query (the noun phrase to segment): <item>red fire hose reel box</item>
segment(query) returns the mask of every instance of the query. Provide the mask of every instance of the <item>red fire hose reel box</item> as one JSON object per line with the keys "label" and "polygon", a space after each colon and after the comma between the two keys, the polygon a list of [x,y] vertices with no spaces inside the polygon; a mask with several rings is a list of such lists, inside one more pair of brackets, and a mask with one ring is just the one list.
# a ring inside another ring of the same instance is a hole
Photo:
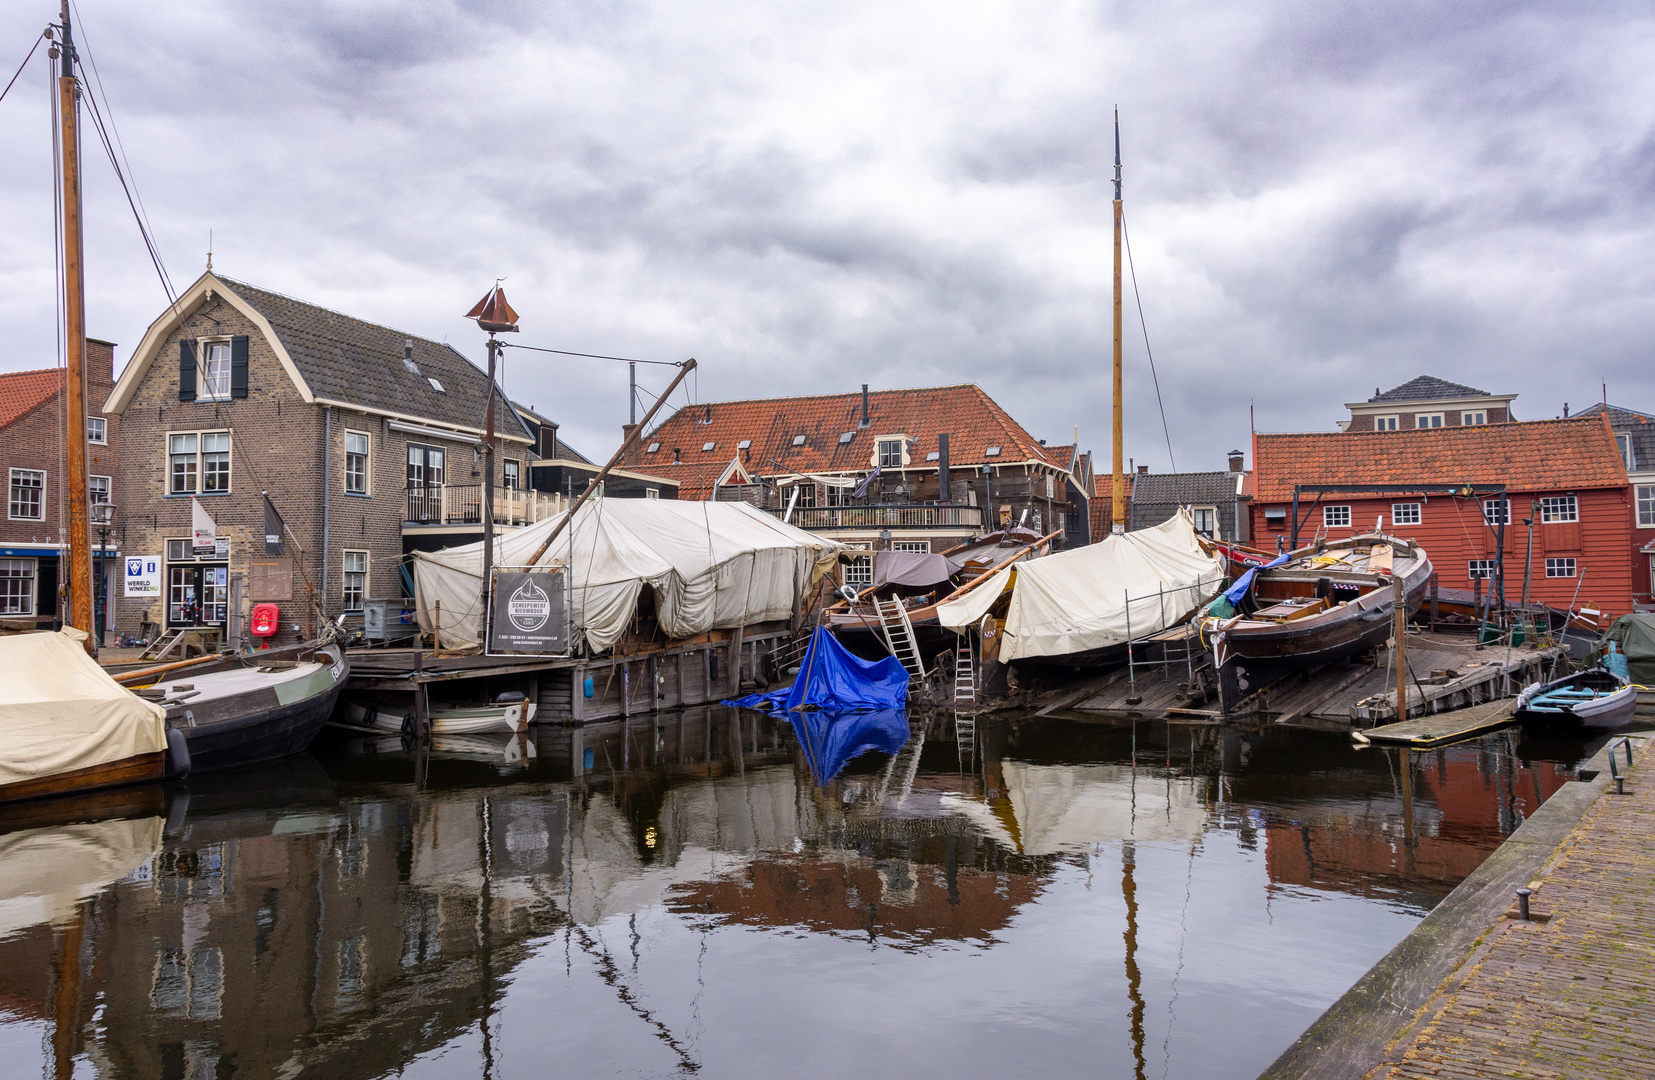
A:
{"label": "red fire hose reel box", "polygon": [[260,648],[269,649],[269,638],[275,635],[280,629],[279,606],[273,603],[261,603],[254,605],[251,613],[250,628],[251,635],[261,640]]}

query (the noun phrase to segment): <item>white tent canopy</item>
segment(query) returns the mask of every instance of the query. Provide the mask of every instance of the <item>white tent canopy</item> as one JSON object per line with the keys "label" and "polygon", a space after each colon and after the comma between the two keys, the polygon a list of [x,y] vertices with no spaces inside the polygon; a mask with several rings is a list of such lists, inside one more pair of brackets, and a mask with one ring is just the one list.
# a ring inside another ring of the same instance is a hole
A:
{"label": "white tent canopy", "polygon": [[[592,498],[577,510],[573,527],[557,537],[538,565],[559,567],[572,557],[573,629],[594,653],[611,647],[621,638],[635,614],[645,586],[653,591],[655,616],[665,632],[674,639],[793,616],[796,601],[835,565],[841,544],[800,530],[744,503]],[[436,604],[441,603],[441,646],[460,649],[480,647],[481,542],[414,556],[417,616],[423,630],[436,626]],[[523,567],[564,517],[559,516],[496,538],[493,563],[498,567]]]}
{"label": "white tent canopy", "polygon": [[1202,550],[1188,512],[1180,509],[1174,517],[1154,528],[1112,536],[1094,544],[1012,565],[957,600],[938,606],[940,624],[957,631],[976,625],[1006,590],[1012,590],[999,660],[1068,655],[1118,644],[1168,627],[1217,595],[1224,576],[1224,560]]}

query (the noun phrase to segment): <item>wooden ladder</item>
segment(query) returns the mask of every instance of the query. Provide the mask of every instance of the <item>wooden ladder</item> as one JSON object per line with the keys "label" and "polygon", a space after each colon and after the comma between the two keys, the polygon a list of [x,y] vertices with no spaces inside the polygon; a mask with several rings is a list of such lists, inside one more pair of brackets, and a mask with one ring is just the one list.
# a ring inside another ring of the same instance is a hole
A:
{"label": "wooden ladder", "polygon": [[[186,630],[180,629],[170,636],[159,635],[156,640],[140,654],[139,659],[144,660],[160,659],[166,656],[176,647],[182,644]],[[186,647],[184,654],[188,651]]]}
{"label": "wooden ladder", "polygon": [[873,603],[888,649],[903,665],[913,678],[923,678],[925,674],[924,664],[919,654],[916,640],[910,620],[900,599],[892,599],[888,604],[875,596]]}

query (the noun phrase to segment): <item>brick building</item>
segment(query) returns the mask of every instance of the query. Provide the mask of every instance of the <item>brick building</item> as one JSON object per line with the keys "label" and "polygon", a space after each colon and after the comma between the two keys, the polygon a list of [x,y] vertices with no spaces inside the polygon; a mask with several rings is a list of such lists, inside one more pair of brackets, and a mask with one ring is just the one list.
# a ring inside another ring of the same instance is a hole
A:
{"label": "brick building", "polygon": [[[159,595],[123,595],[115,606],[120,630],[135,633],[144,622],[165,627],[226,621],[231,577],[247,581],[247,601],[270,599],[282,606],[283,641],[313,629],[306,612],[359,612],[366,597],[404,595],[403,558],[408,551],[474,541],[481,532],[482,433],[489,392],[487,376],[454,348],[209,273],[203,275],[152,324],[108,398],[105,412],[125,423],[127,448],[116,481],[126,554],[160,560]],[[522,489],[534,439],[509,403],[495,390],[498,437],[495,517],[507,529],[550,513],[551,500]],[[200,552],[192,545],[191,504],[198,501],[216,523],[218,546]],[[266,546],[264,494],[290,530],[278,554]]]}
{"label": "brick building", "polygon": [[1516,394],[1498,395],[1426,374],[1383,393],[1377,387],[1375,396],[1364,402],[1346,403],[1351,418],[1340,423],[1341,430],[1353,432],[1410,430],[1506,423],[1516,419],[1511,408]]}
{"label": "brick building", "polygon": [[1130,531],[1154,527],[1166,522],[1181,507],[1189,509],[1196,531],[1211,539],[1247,543],[1250,539],[1249,503],[1251,495],[1246,486],[1247,475],[1244,469],[1244,456],[1241,451],[1232,451],[1228,457],[1229,469],[1221,471],[1155,474],[1142,465],[1134,479],[1133,495],[1130,504]]}
{"label": "brick building", "polygon": [[[61,617],[60,585],[67,534],[67,506],[64,499],[66,466],[64,371],[55,368],[0,375],[0,467],[4,468],[8,485],[7,514],[0,522],[0,616],[13,620],[33,618],[38,625],[49,626]],[[85,359],[88,486],[91,503],[117,500],[120,419],[101,410],[111,387],[115,344],[87,338]],[[95,577],[101,576],[104,596],[112,596],[117,575],[118,521],[105,551],[96,525],[90,531]],[[106,605],[98,611],[105,628],[113,625]]]}
{"label": "brick building", "polygon": [[1632,485],[1633,511],[1633,567],[1635,600],[1642,610],[1655,610],[1655,541],[1655,415],[1606,404],[1595,405],[1579,414],[1584,417],[1603,415],[1608,418]]}
{"label": "brick building", "polygon": [[[1533,519],[1530,599],[1561,609],[1593,602],[1615,615],[1633,611],[1633,510],[1627,472],[1606,418],[1596,417],[1388,432],[1254,435],[1253,543],[1265,548],[1290,546],[1296,527],[1300,544],[1319,534],[1336,539],[1372,529],[1379,520],[1387,532],[1419,541],[1428,551],[1443,587],[1471,588],[1474,578],[1489,579],[1503,571],[1507,601],[1520,601],[1530,532],[1523,520]],[[1506,499],[1409,492],[1408,485],[1506,485]],[[1388,485],[1398,489],[1381,493],[1301,493],[1294,523],[1294,486]],[[1503,521],[1503,548],[1496,542]]]}

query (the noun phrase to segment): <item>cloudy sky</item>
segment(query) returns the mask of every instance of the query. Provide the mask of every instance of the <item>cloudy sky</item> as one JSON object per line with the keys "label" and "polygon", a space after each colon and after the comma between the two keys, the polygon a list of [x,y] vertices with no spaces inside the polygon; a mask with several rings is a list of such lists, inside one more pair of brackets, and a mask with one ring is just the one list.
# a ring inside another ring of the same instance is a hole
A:
{"label": "cloudy sky", "polygon": [[[450,0],[129,3],[79,0],[82,25],[168,270],[180,287],[201,272],[210,229],[220,272],[483,355],[479,331],[459,317],[499,276],[522,317],[523,344],[668,360],[698,357],[697,400],[977,381],[1038,436],[1108,452],[1111,107],[1122,109],[1128,227],[1177,466],[1222,469],[1222,452],[1246,443],[1252,402],[1259,431],[1328,430],[1352,401],[1425,372],[1519,397],[1519,418],[1549,417],[1600,398],[1655,412],[1655,15],[1647,3],[1048,3],[896,2],[672,4]],[[47,76],[41,52],[0,108],[0,369],[49,366],[55,349]],[[111,171],[87,141],[89,333],[119,342],[118,364],[166,302]],[[507,391],[557,418],[588,455],[607,455],[626,416],[625,366],[515,353],[506,370]],[[1162,471],[1169,456],[1129,281],[1126,360],[1127,454]],[[15,0],[0,7],[0,78],[8,78],[56,9],[56,0]],[[660,389],[666,369],[644,369],[644,385]]]}

